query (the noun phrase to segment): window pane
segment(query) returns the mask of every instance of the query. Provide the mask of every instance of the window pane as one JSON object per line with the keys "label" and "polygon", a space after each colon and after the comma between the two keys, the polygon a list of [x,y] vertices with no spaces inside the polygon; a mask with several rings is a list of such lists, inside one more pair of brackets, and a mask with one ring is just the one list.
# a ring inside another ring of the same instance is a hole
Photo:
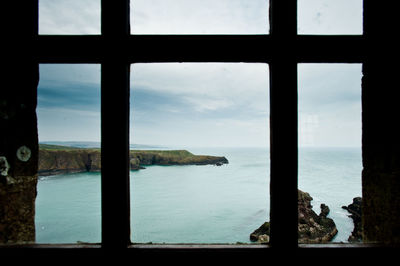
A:
{"label": "window pane", "polygon": [[74,243],[78,241],[89,242],[101,242],[101,226],[100,169],[101,165],[100,158],[100,65],[63,65],[41,64],[40,69],[40,82],[38,88],[38,105],[37,109],[38,119],[39,145],[39,179],[37,187],[36,210],[35,222],[36,226],[36,242],[41,243]]}
{"label": "window pane", "polygon": [[[269,219],[269,96],[268,65],[264,64],[170,63],[166,64],[132,64],[131,107],[131,214],[132,243],[223,243],[250,242],[250,234]],[[221,158],[196,157],[190,154],[226,157],[228,163]]]}
{"label": "window pane", "polygon": [[59,35],[76,34],[100,34],[100,0],[60,0],[56,1],[52,0],[39,0],[39,34],[55,34]]}
{"label": "window pane", "polygon": [[[305,194],[299,193],[302,197],[298,204],[304,207],[299,213],[299,242],[305,243],[314,242],[318,243],[317,236],[329,239],[333,236],[332,242],[347,242],[354,228],[354,222],[349,216],[350,212],[341,207],[351,205],[355,197],[361,197],[361,174],[362,168],[361,145],[361,64],[300,64],[298,68],[299,86],[299,168],[299,190],[309,193],[313,201]],[[324,218],[329,209],[320,206],[324,203],[330,210],[327,218],[332,219],[335,225],[330,221]],[[310,218],[319,224],[324,231],[317,229],[315,223],[313,227]],[[306,206],[309,202],[313,206],[314,213]],[[335,226],[338,231],[335,235]]]}
{"label": "window pane", "polygon": [[362,24],[363,0],[298,0],[298,34],[362,34],[363,30]]}
{"label": "window pane", "polygon": [[131,2],[131,30],[132,34],[267,34],[269,31],[269,21],[268,17],[269,9],[269,1],[267,0],[192,0],[136,0]]}

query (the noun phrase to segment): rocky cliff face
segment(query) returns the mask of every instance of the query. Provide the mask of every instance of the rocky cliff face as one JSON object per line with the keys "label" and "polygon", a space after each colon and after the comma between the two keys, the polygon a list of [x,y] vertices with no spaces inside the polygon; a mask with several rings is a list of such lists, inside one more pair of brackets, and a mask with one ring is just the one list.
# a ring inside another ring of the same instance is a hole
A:
{"label": "rocky cliff face", "polygon": [[195,155],[185,150],[158,151],[145,150],[147,151],[131,151],[130,154],[131,170],[140,169],[147,165],[220,165],[229,163],[225,157],[212,156],[202,155]]}
{"label": "rocky cliff face", "polygon": [[350,214],[349,216],[353,219],[354,227],[354,228],[351,235],[349,236],[348,241],[351,242],[362,242],[363,237],[362,236],[362,199],[361,197],[357,197],[353,199],[353,203],[352,203],[347,206],[342,206],[342,208],[347,210]]}
{"label": "rocky cliff face", "polygon": [[[334,221],[326,216],[329,214],[329,207],[324,204],[321,204],[321,212],[318,216],[312,209],[311,202],[312,198],[308,193],[298,190],[298,243],[324,243],[332,240],[338,232]],[[266,222],[253,232],[250,236],[250,240],[254,242],[267,243],[269,242],[270,228],[269,222]]]}
{"label": "rocky cliff face", "polygon": [[[99,149],[84,149],[68,148],[64,149],[55,147],[54,146],[50,149],[39,149],[39,176],[52,175],[66,173],[70,173],[90,171],[101,171],[101,153]],[[131,170],[135,170],[144,169],[144,166],[151,165],[206,165],[211,164],[218,165],[227,164],[228,160],[224,157],[200,155],[195,155],[185,150],[158,151],[147,150],[143,151],[130,151],[130,166]]]}
{"label": "rocky cliff face", "polygon": [[100,150],[90,149],[82,149],[60,150],[44,150],[40,149],[39,152],[39,169],[38,173],[42,176],[47,175],[53,175],[57,174],[70,173],[90,171],[100,171],[101,167],[101,155]]}

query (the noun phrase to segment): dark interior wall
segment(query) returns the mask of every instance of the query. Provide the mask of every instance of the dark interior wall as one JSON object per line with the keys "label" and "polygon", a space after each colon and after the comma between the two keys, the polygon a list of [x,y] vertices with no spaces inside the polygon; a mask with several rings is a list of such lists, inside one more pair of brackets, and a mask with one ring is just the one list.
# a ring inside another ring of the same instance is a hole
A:
{"label": "dark interior wall", "polygon": [[7,26],[3,28],[1,38],[2,42],[0,98],[0,228],[0,243],[29,242],[35,240],[35,227],[34,223],[38,160],[38,140],[36,112],[37,90],[39,75],[38,65],[34,60],[32,54],[34,50],[32,43],[38,28],[36,19],[37,7],[33,1],[29,1],[23,5],[17,1],[11,1],[3,6],[2,24]]}
{"label": "dark interior wall", "polygon": [[364,242],[396,243],[400,243],[400,136],[399,117],[400,113],[398,76],[399,42],[396,36],[398,31],[397,10],[378,1],[364,0],[364,35],[368,38],[367,49],[368,55],[363,66],[362,95],[362,143],[363,163],[362,182],[363,204],[363,220]]}
{"label": "dark interior wall", "polygon": [[0,130],[1,134],[0,145],[0,165],[1,169],[0,178],[0,243],[7,243],[31,241],[35,241],[35,227],[34,223],[38,160],[38,144],[36,110],[36,90],[38,79],[38,66],[34,64],[30,64],[29,60],[23,64],[19,65],[12,64],[7,70],[1,70],[6,74],[2,80],[7,86],[2,88],[0,102]]}
{"label": "dark interior wall", "polygon": [[373,62],[364,64],[363,70],[364,74],[363,83],[363,163],[362,182],[363,204],[363,221],[364,241],[369,242],[394,243],[400,243],[400,179],[399,110],[398,97],[396,93],[398,87],[395,80],[396,74],[391,65],[387,65],[387,63],[377,60]]}

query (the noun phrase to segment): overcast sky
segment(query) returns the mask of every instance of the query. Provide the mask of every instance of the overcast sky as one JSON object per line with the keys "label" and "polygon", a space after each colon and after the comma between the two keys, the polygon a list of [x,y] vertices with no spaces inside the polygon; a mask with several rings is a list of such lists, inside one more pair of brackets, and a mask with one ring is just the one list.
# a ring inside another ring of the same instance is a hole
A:
{"label": "overcast sky", "polygon": [[[267,64],[223,64],[219,63],[193,64],[168,63],[164,64],[137,64],[131,66],[131,143],[161,145],[177,147],[192,146],[269,146],[269,72]],[[303,146],[361,146],[361,64],[299,64],[298,69],[299,83],[299,143]],[[40,69],[40,82],[38,92],[38,116],[40,141],[100,141],[100,65],[53,65],[41,64]],[[268,34],[268,0],[141,0],[131,3],[132,34]],[[298,32],[302,34],[361,34],[362,0],[298,0]],[[100,34],[100,0],[70,1],[41,0],[39,8],[39,34]]]}

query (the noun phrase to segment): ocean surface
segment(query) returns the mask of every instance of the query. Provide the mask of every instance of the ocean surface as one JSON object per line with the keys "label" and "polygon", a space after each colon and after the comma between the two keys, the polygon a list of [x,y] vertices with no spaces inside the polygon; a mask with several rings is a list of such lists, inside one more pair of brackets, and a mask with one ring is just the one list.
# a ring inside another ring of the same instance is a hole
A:
{"label": "ocean surface", "polygon": [[[208,165],[204,166],[150,166],[138,171],[131,171],[130,178],[131,204],[131,241],[135,243],[250,243],[248,236],[264,222],[269,220],[269,150],[261,148],[185,148],[195,154],[224,156],[229,160],[229,164],[221,166]],[[36,205],[36,242],[41,243],[101,242],[101,216],[100,173],[78,173],[43,177],[39,178]],[[352,203],[353,198],[361,195],[361,179],[362,161],[360,148],[300,148],[299,153],[299,189],[308,192],[313,197],[312,206],[319,215],[321,202],[327,204],[330,209],[329,217],[334,220],[338,229],[338,233],[333,242],[346,242],[353,229],[353,224],[348,212],[340,207]]]}

